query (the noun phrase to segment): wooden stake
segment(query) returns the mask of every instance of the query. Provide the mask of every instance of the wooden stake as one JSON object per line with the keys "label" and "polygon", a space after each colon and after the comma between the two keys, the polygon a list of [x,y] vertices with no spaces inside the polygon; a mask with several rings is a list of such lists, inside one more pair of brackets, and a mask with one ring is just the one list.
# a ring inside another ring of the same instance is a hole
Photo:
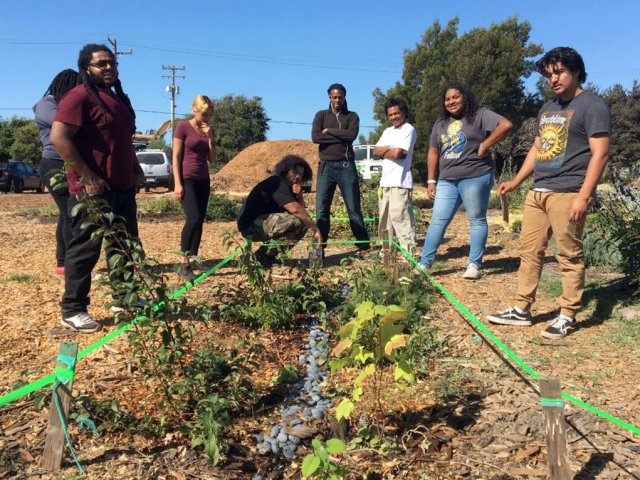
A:
{"label": "wooden stake", "polygon": [[569,463],[566,433],[566,425],[563,412],[563,403],[561,397],[560,383],[558,379],[540,379],[540,391],[546,430],[546,440],[548,452],[548,458],[550,479],[555,480],[567,480],[571,479],[571,469]]}
{"label": "wooden stake", "polygon": [[[65,444],[64,428],[61,421],[54,395],[53,394],[50,406],[50,412],[43,457],[43,468],[49,471],[55,471],[60,470]],[[62,416],[67,424],[68,412],[72,395],[72,391],[73,381],[71,380],[66,383],[60,383],[54,388],[60,400],[60,404],[62,411]],[[61,342],[59,350],[59,356],[69,357],[74,359],[74,366],[78,350],[78,342]],[[57,369],[68,370],[74,371],[75,367],[69,365],[65,362],[58,359],[57,364]]]}

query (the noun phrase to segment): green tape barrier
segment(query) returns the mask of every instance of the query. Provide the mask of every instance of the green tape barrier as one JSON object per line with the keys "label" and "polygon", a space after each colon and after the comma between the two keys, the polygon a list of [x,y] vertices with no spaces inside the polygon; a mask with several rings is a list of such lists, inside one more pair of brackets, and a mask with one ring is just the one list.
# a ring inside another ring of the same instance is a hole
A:
{"label": "green tape barrier", "polygon": [[[11,391],[4,395],[0,396],[0,408],[34,392],[40,389],[52,384],[57,380],[72,380],[74,373],[72,369],[66,369],[56,368],[55,373],[47,375],[17,389]],[[82,359],[128,330],[144,317],[138,316],[134,320],[111,332],[92,344],[80,351],[77,356],[77,361]],[[191,282],[184,285],[168,298],[172,300],[178,298],[195,286],[207,278],[233,259],[241,250],[238,248],[217,264],[207,271],[202,273]],[[156,311],[164,306],[164,302],[160,302],[152,306],[152,311]],[[72,367],[76,364],[70,365],[62,356],[58,356],[59,360]]]}
{"label": "green tape barrier", "polygon": [[[518,365],[534,379],[539,380],[539,375],[504,344],[499,340],[470,312],[449,292],[441,285],[431,277],[428,272],[422,270],[422,272],[428,279],[449,301],[460,312],[488,339],[492,341],[505,354]],[[602,410],[588,404],[567,393],[562,393],[561,397],[623,428],[640,436],[640,428],[626,422]],[[393,239],[390,243],[403,254],[409,262],[418,268],[418,264],[410,253],[403,248]]]}
{"label": "green tape barrier", "polygon": [[[496,346],[534,379],[539,380],[539,375],[504,344],[489,330],[448,291],[423,270],[422,272],[428,279],[449,301],[457,309],[488,339],[492,341]],[[51,374],[10,392],[0,397],[0,408],[37,390],[53,383],[56,379],[56,374]],[[562,393],[561,397],[635,434],[640,436],[640,428],[626,422],[604,411],[586,403],[567,393]],[[237,249],[212,268],[178,290],[169,299],[174,299],[179,297],[212,274],[235,257],[241,250]],[[105,336],[100,340],[82,350],[78,355],[78,360],[83,358],[103,345],[107,343],[133,326],[142,317],[138,317],[130,323]],[[389,242],[404,255],[407,260],[415,267],[419,266],[411,254],[392,239]],[[334,241],[327,244],[338,245],[364,243],[370,243],[365,241]],[[151,307],[155,311],[163,306],[163,301]],[[273,246],[283,245],[280,243],[266,243],[262,245]],[[541,404],[543,400],[557,402],[557,399],[541,399]],[[376,243],[384,243],[388,240],[383,240]]]}
{"label": "green tape barrier", "polygon": [[540,403],[542,407],[552,407],[561,408],[565,405],[564,404],[563,400],[560,398],[555,399],[540,397]]}

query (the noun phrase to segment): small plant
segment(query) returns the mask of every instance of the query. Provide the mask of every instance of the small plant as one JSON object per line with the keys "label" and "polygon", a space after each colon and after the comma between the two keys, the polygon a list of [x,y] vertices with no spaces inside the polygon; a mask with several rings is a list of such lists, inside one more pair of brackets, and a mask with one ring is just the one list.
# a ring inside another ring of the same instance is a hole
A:
{"label": "small plant", "polygon": [[272,383],[281,384],[293,384],[300,379],[300,373],[297,367],[290,365],[284,365],[280,370],[278,374],[273,378]]}
{"label": "small plant", "polygon": [[37,276],[29,274],[12,274],[6,277],[6,282],[28,283],[35,281],[37,278]]}
{"label": "small plant", "polygon": [[171,196],[163,196],[154,200],[141,202],[139,205],[139,209],[150,214],[182,214],[183,210],[179,202]]}
{"label": "small plant", "polygon": [[613,168],[610,175],[612,190],[606,193],[598,193],[596,207],[598,214],[592,218],[592,232],[595,238],[593,240],[594,244],[601,244],[608,251],[616,250],[620,258],[620,268],[629,278],[634,285],[640,284],[640,194],[637,189],[625,183]]}
{"label": "small plant", "polygon": [[56,217],[59,215],[59,211],[56,205],[45,205],[47,206],[35,207],[30,207],[25,210],[27,215],[31,216],[46,217]]}
{"label": "small plant", "polygon": [[341,480],[348,471],[338,463],[331,459],[331,455],[338,455],[346,451],[346,446],[341,440],[333,438],[327,441],[325,446],[317,439],[312,439],[313,452],[304,457],[301,467],[301,473],[304,479],[312,477],[317,480]]}
{"label": "small plant", "polygon": [[209,199],[206,214],[206,219],[212,221],[230,221],[236,219],[238,212],[238,204],[224,195],[212,194]]}
{"label": "small plant", "polygon": [[[524,205],[528,192],[531,188],[533,181],[534,180],[530,177],[522,183],[513,191],[507,194],[507,198],[510,211],[519,212],[523,210]],[[497,184],[513,180],[517,173],[515,167],[509,158],[505,164],[501,174],[497,180]],[[498,200],[496,201],[500,202],[499,197],[497,196]]]}
{"label": "small plant", "polygon": [[337,285],[321,283],[321,271],[313,269],[308,269],[304,263],[293,264],[290,268],[290,276],[295,279],[285,283],[274,284],[268,274],[255,257],[250,245],[237,239],[232,235],[227,235],[224,240],[228,248],[239,247],[238,264],[247,282],[235,287],[228,287],[219,306],[221,319],[239,321],[252,326],[259,326],[265,328],[287,328],[296,325],[299,316],[313,314],[321,315],[338,298]]}
{"label": "small plant", "polygon": [[384,422],[385,418],[381,397],[383,385],[382,366],[386,363],[395,363],[394,376],[395,386],[404,391],[408,391],[407,385],[412,384],[415,379],[410,367],[405,360],[397,358],[396,351],[406,346],[408,335],[403,333],[404,326],[400,322],[406,317],[406,311],[395,305],[386,306],[376,305],[372,302],[364,302],[356,308],[354,317],[338,331],[340,340],[331,353],[335,359],[330,361],[331,372],[335,373],[347,366],[360,370],[354,381],[351,399],[344,397],[336,409],[336,416],[339,420],[350,416],[355,407],[354,403],[360,400],[364,392],[364,381],[369,377],[373,377],[372,396],[376,403],[380,420]]}

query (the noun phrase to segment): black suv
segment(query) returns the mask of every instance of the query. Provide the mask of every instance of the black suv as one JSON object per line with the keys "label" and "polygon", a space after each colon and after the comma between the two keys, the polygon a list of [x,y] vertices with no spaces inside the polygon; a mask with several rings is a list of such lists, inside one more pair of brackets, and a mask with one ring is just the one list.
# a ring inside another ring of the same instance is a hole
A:
{"label": "black suv", "polygon": [[35,190],[40,193],[43,191],[43,185],[37,172],[34,168],[32,164],[20,161],[9,160],[9,161],[0,162],[0,191],[19,193],[26,189]]}

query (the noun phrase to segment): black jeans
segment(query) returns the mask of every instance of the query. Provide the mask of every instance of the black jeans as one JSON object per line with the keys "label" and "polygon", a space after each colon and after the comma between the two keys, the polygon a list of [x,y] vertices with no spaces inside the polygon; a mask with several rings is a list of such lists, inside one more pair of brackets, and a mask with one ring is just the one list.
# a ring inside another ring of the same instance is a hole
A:
{"label": "black jeans", "polygon": [[[72,220],[72,238],[68,245],[65,263],[65,290],[61,302],[61,307],[63,318],[67,318],[76,314],[87,311],[87,307],[90,302],[89,295],[91,284],[91,273],[100,257],[102,245],[102,235],[92,239],[92,235],[97,229],[99,225],[91,224],[85,229],[80,227],[90,219],[85,210],[81,210]],[[134,188],[127,190],[113,190],[91,197],[105,200],[114,214],[123,218],[126,231],[129,235],[137,239],[138,235],[138,227],[136,215],[137,209]],[[81,202],[72,194],[67,203],[67,212],[70,217],[74,206]],[[107,262],[113,253],[112,249],[106,249]]]}
{"label": "black jeans", "polygon": [[[317,225],[322,235],[323,240],[327,241],[330,228],[330,209],[336,187],[339,187],[346,206],[351,229],[354,236],[358,241],[369,241],[369,236],[365,226],[361,211],[359,181],[354,161],[339,161],[321,161],[318,168],[316,202]],[[369,243],[357,243],[358,248],[367,248]]]}
{"label": "black jeans", "polygon": [[181,234],[181,251],[186,252],[191,255],[197,255],[199,250],[207,208],[209,198],[211,189],[209,179],[197,180],[187,180],[183,180],[184,195],[182,201],[182,206],[186,217],[186,221]]}
{"label": "black jeans", "polygon": [[67,188],[59,189],[53,189],[50,185],[50,181],[53,176],[62,171],[64,164],[63,160],[43,157],[40,162],[39,170],[41,180],[53,198],[58,208],[59,212],[56,230],[56,265],[60,267],[64,266],[67,247],[70,241],[72,235],[71,222],[71,218],[67,213],[67,203],[69,199],[69,193]]}

